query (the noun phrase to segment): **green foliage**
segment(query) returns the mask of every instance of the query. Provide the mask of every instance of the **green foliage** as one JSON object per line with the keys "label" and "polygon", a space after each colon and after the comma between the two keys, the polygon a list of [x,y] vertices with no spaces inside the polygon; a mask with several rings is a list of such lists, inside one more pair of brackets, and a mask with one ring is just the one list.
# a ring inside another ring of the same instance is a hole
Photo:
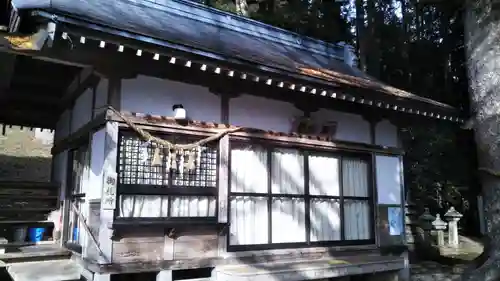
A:
{"label": "green foliage", "polygon": [[[438,5],[418,6],[415,1],[405,0],[362,0],[341,2],[330,0],[246,0],[250,11],[249,17],[276,26],[301,34],[330,42],[344,41],[357,45],[363,66],[369,74],[381,80],[414,93],[453,105],[464,112],[468,112],[468,88],[465,68],[463,22],[460,1],[441,1]],[[437,212],[452,205],[466,213],[469,204],[475,201],[475,193],[478,189],[475,185],[475,148],[470,134],[461,132],[459,128],[450,123],[437,123],[424,126],[408,126],[397,124],[403,127],[402,137],[407,154],[405,161],[405,175],[406,187],[411,190],[413,199],[419,203],[421,209],[426,206]],[[234,0],[207,0],[208,4],[219,9],[231,12],[235,12]],[[474,192],[465,192],[459,187],[467,187]]]}

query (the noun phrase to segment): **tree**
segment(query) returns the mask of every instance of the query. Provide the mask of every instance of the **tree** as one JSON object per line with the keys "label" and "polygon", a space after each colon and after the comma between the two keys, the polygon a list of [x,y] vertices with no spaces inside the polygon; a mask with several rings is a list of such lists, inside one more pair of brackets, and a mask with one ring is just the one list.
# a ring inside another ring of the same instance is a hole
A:
{"label": "tree", "polygon": [[468,76],[469,76],[472,120],[478,154],[478,161],[481,172],[482,193],[485,199],[485,216],[487,223],[487,244],[484,249],[485,262],[475,270],[462,275],[462,280],[479,280],[483,281],[500,280],[500,4],[497,0],[466,0],[465,32]]}

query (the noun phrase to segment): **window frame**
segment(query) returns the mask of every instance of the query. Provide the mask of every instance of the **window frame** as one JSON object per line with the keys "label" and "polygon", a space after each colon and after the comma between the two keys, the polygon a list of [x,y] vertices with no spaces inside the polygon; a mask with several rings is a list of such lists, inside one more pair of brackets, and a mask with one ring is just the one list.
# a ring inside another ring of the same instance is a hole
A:
{"label": "window frame", "polygon": [[[129,136],[141,139],[136,133],[129,129],[120,129],[118,134],[117,157],[116,171],[118,180],[117,185],[117,205],[115,209],[114,219],[115,225],[127,224],[131,223],[139,225],[164,225],[217,223],[219,198],[218,200],[220,154],[218,143],[214,142],[206,145],[215,150],[216,158],[216,162],[215,187],[200,187],[173,185],[173,177],[174,171],[170,170],[166,179],[167,185],[149,184],[128,184],[122,183],[120,168],[121,166],[122,138]],[[168,197],[168,203],[167,216],[157,217],[120,217],[120,195],[156,196],[163,196]],[[215,211],[213,216],[202,216],[198,217],[188,216],[171,216],[171,206],[174,197],[198,197],[211,197],[215,198]],[[204,137],[185,133],[151,132],[155,136],[162,138],[168,137],[192,139],[201,139]],[[160,169],[165,170],[164,161]]]}
{"label": "window frame", "polygon": [[[228,167],[228,202],[227,215],[230,224],[231,212],[231,199],[235,197],[267,197],[267,211],[268,225],[267,227],[268,243],[264,244],[255,244],[237,245],[231,244],[229,234],[226,240],[226,246],[229,252],[260,250],[266,250],[294,248],[369,245],[374,245],[376,240],[375,236],[376,232],[374,193],[374,165],[372,153],[368,152],[339,150],[334,151],[326,149],[303,147],[297,145],[251,139],[230,138],[229,144]],[[266,152],[267,164],[266,170],[268,174],[267,183],[267,193],[239,192],[233,192],[231,186],[232,152],[235,146],[248,146],[259,147]],[[273,198],[299,198],[304,199],[305,207],[305,242],[281,243],[272,243],[272,206]],[[304,194],[280,194],[272,192],[272,155],[274,150],[285,149],[294,150],[303,156],[304,170]],[[311,203],[312,199],[322,199],[339,200],[340,210],[340,224],[341,236],[340,240],[322,241],[311,241]],[[315,155],[323,155],[339,158],[339,196],[327,195],[314,195],[310,194],[309,182],[309,157]],[[369,230],[370,238],[361,240],[345,240],[345,214],[344,210],[345,200],[350,200],[367,201],[369,209]],[[349,159],[363,160],[367,165],[367,197],[343,196],[343,176],[342,167],[344,158]]]}
{"label": "window frame", "polygon": [[[82,145],[68,150],[67,155],[68,166],[67,177],[68,186],[70,187],[66,195],[70,204],[74,204],[79,211],[82,212],[81,207],[85,205],[86,191],[82,190],[85,178],[89,181],[89,176],[91,161],[91,151],[89,143],[83,143]],[[86,232],[81,228],[82,224],[78,215],[73,210],[71,206],[69,207],[68,227],[63,229],[66,233],[62,236],[66,238],[64,244],[69,248],[81,253],[82,249],[82,243],[85,243],[82,238],[86,239]],[[76,236],[76,240],[74,239],[75,233],[75,227],[77,231]],[[75,189],[78,185],[78,190]],[[85,169],[87,167],[87,172]]]}

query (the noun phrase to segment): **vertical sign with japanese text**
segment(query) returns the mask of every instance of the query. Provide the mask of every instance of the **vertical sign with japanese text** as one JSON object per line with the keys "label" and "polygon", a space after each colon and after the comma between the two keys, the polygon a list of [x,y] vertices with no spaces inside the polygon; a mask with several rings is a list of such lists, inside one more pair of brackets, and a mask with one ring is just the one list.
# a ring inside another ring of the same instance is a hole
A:
{"label": "vertical sign with japanese text", "polygon": [[103,192],[101,205],[102,203],[102,209],[107,210],[113,210],[116,208],[117,184],[117,173],[115,172],[105,172],[104,175]]}

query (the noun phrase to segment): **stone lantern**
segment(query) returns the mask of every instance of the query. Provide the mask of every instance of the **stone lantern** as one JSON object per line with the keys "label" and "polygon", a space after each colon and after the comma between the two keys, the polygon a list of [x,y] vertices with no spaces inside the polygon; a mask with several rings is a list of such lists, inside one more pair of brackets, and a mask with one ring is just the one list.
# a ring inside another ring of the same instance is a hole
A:
{"label": "stone lantern", "polygon": [[424,232],[424,238],[427,242],[431,242],[431,231],[433,227],[432,223],[435,219],[434,216],[431,215],[429,209],[425,207],[424,212],[419,218],[420,224]]}
{"label": "stone lantern", "polygon": [[461,219],[462,215],[457,211],[456,211],[454,207],[451,207],[446,213],[444,216],[445,218],[448,222],[448,241],[449,245],[453,247],[457,247],[459,245],[458,226],[458,221]]}
{"label": "stone lantern", "polygon": [[440,218],[440,214],[436,214],[436,218],[432,223],[433,228],[436,230],[437,234],[437,245],[441,247],[445,245],[444,232],[445,228],[446,230],[447,223]]}

